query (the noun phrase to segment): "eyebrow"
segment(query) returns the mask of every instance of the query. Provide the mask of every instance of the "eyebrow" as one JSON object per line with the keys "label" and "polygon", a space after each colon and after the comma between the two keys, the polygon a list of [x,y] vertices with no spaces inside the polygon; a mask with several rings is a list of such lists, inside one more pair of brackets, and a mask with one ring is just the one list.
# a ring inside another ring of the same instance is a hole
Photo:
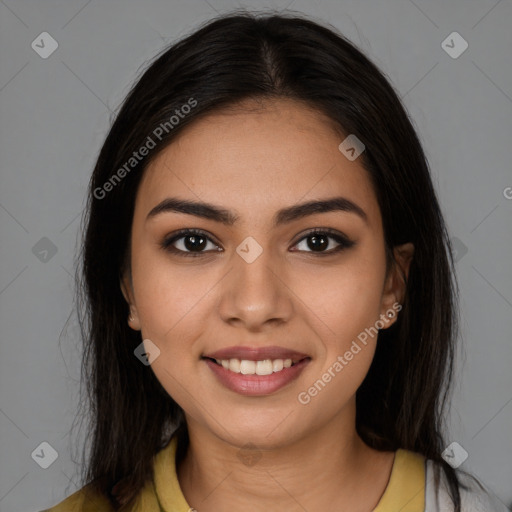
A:
{"label": "eyebrow", "polygon": [[[364,210],[354,202],[344,197],[335,197],[333,198],[316,201],[311,201],[284,208],[278,211],[273,218],[273,225],[274,227],[294,221],[313,214],[337,211],[342,211],[352,213],[357,215],[368,224],[368,217]],[[228,226],[234,225],[240,218],[235,213],[212,204],[203,202],[197,202],[173,197],[169,197],[162,201],[153,208],[146,217],[146,221],[160,214],[170,212],[183,213],[215,221]]]}

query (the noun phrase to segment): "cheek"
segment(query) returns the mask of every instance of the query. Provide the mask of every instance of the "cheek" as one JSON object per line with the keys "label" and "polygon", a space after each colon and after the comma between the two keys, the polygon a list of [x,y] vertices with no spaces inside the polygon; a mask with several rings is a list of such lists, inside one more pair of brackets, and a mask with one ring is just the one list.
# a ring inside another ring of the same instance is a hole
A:
{"label": "cheek", "polygon": [[142,336],[154,340],[157,344],[180,351],[181,346],[187,346],[190,353],[191,346],[186,341],[193,339],[195,326],[199,328],[202,318],[210,300],[211,292],[217,280],[212,273],[207,273],[199,267],[175,265],[171,265],[165,256],[152,254],[148,251],[142,251],[132,259],[132,274],[138,312],[142,327]]}
{"label": "cheek", "polygon": [[[206,310],[212,307],[212,290],[217,280],[211,274],[199,271],[195,272],[176,265],[172,266],[165,259],[152,255],[151,259],[142,252],[132,258],[132,275],[143,339],[150,339],[161,352],[151,365],[151,369],[163,387],[174,400],[193,417],[201,417],[201,410],[197,408],[197,400],[191,399],[190,392],[200,385],[197,375],[200,352],[200,347],[196,340],[200,338],[206,315]],[[201,395],[200,391],[195,393]]]}
{"label": "cheek", "polygon": [[358,257],[351,258],[344,264],[334,267],[317,270],[314,276],[304,274],[300,276],[298,272],[294,287],[298,296],[305,298],[304,303],[308,306],[307,311],[321,320],[326,337],[332,341],[328,344],[340,351],[362,332],[374,324],[379,318],[381,305],[383,270],[378,259]]}
{"label": "cheek", "polygon": [[372,257],[364,256],[373,252],[365,252],[350,258],[336,268],[332,267],[316,274],[314,279],[299,279],[301,289],[297,294],[302,297],[307,297],[307,307],[303,310],[309,317],[308,323],[314,326],[314,330],[322,340],[322,349],[319,353],[318,365],[309,377],[302,394],[298,397],[301,404],[316,402],[314,409],[318,412],[320,408],[326,415],[335,414],[340,404],[345,403],[355,394],[368,372],[374,356],[378,332],[375,328],[375,322],[379,319],[382,290],[382,282],[385,270],[378,258],[379,250],[376,246]]}
{"label": "cheek", "polygon": [[[309,405],[308,413],[317,417],[318,421],[336,414],[342,404],[346,404],[353,397],[369,371],[375,352],[378,331],[372,329],[379,314],[381,289],[376,285],[377,277],[368,272],[362,275],[350,272],[341,272],[334,278],[327,279],[310,293],[308,324],[316,326],[313,330],[319,335],[322,341],[322,350],[318,352],[318,364],[308,377],[304,387],[297,398],[300,404]],[[320,323],[315,317],[321,318]]]}

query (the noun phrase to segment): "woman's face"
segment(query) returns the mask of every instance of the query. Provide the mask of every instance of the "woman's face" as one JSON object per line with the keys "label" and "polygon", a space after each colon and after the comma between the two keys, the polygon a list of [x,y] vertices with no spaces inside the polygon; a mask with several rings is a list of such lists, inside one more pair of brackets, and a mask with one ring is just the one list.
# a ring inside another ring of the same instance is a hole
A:
{"label": "woman's face", "polygon": [[[274,100],[254,108],[213,114],[190,125],[147,168],[137,194],[132,230],[131,277],[123,279],[123,291],[132,308],[131,328],[140,329],[150,354],[156,344],[160,352],[150,366],[165,389],[184,410],[190,428],[203,429],[239,447],[249,442],[262,447],[286,445],[335,422],[354,424],[355,394],[370,367],[376,344],[375,327],[388,327],[397,319],[386,317],[386,312],[395,312],[404,287],[397,271],[385,276],[385,250],[382,221],[377,199],[359,157],[351,162],[338,148],[344,137],[338,135],[327,118],[299,103],[288,100]],[[214,216],[208,208],[199,206],[185,213],[162,203],[170,199],[205,204],[222,211]],[[323,212],[321,207],[300,209],[301,204],[339,199]],[[189,228],[198,232],[175,236],[177,231]]]}

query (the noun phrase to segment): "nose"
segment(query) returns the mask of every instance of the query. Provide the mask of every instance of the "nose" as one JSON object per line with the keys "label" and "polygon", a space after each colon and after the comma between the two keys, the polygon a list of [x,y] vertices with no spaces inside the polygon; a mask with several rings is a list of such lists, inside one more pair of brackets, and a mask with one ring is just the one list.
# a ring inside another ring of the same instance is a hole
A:
{"label": "nose", "polygon": [[256,260],[249,263],[237,254],[233,254],[233,267],[226,277],[222,282],[222,294],[219,307],[219,313],[223,321],[235,325],[243,326],[246,330],[255,332],[265,330],[267,326],[283,324],[289,321],[293,313],[293,294],[288,285],[283,266],[272,257],[269,250],[264,250]]}

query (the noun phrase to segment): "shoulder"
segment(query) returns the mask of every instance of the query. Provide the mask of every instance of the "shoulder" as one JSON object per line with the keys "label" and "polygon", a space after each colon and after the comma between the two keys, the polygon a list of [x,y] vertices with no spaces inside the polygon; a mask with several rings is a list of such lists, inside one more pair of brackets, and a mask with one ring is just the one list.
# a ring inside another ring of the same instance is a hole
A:
{"label": "shoulder", "polygon": [[[134,500],[133,505],[133,510],[161,510],[159,501],[168,506],[178,504],[181,510],[190,510],[181,492],[175,470],[175,457],[177,441],[174,436],[168,444],[157,453],[154,462],[154,477],[147,480]],[[59,503],[50,508],[39,512],[114,512],[115,508],[108,498],[102,494],[93,490],[92,485],[89,483]],[[171,473],[169,476],[169,468],[171,468]]]}
{"label": "shoulder", "polygon": [[[491,491],[482,486],[476,479],[464,471],[456,470],[459,480],[463,486],[459,486],[461,501],[461,512],[508,512],[508,508],[495,497]],[[432,460],[426,460],[426,479],[425,502],[425,512],[449,512],[453,511],[453,506],[448,489],[448,483],[444,471],[440,471],[440,482],[439,489],[436,490],[434,482],[434,472],[436,465]]]}
{"label": "shoulder", "polygon": [[48,509],[44,510],[40,512],[113,512],[114,509],[109,500],[104,496],[91,490],[90,485],[86,485],[69,496],[59,503]]}

